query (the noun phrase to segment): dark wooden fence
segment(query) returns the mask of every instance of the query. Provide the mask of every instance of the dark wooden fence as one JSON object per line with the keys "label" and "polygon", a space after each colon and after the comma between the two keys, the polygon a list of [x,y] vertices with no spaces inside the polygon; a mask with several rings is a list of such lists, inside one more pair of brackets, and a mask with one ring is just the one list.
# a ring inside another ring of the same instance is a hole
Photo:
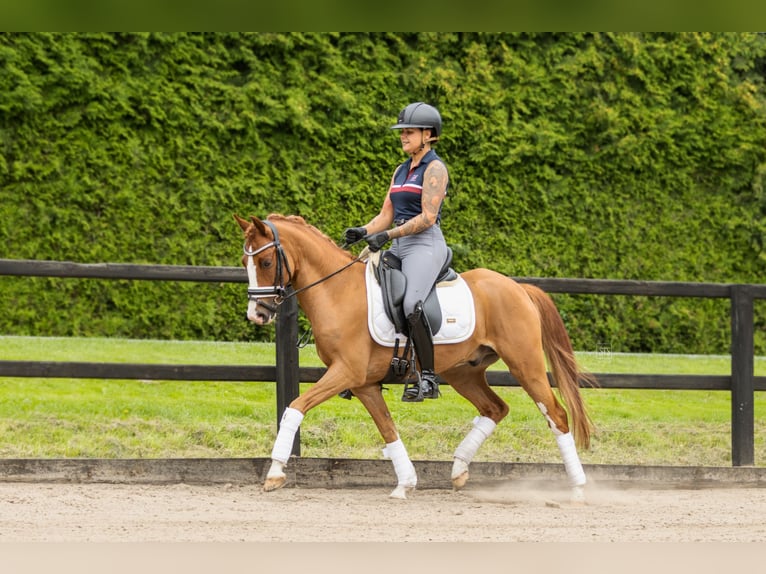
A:
{"label": "dark wooden fence", "polygon": [[[584,279],[516,278],[520,282],[533,283],[550,293],[715,298],[729,298],[731,317],[731,376],[691,375],[653,375],[596,373],[601,388],[640,389],[726,390],[731,392],[732,466],[754,465],[754,392],[766,390],[766,377],[754,377],[754,299],[766,299],[766,285]],[[298,359],[298,309],[294,298],[289,298],[282,306],[276,326],[276,366],[221,366],[19,361],[0,361],[0,377],[19,377],[251,381],[275,382],[277,389],[277,420],[291,400],[299,395],[299,382],[317,382],[325,369],[300,367]],[[112,279],[247,283],[247,278],[243,269],[236,267],[219,267],[119,264],[85,264],[69,262],[0,259],[0,275]],[[490,371],[487,378],[492,386],[519,386],[508,372]],[[293,452],[300,455],[300,440],[298,435]]]}

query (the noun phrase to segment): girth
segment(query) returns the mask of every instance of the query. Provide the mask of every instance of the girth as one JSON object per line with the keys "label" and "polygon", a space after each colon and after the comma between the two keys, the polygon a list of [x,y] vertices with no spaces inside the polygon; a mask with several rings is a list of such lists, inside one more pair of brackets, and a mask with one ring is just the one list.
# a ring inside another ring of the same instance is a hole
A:
{"label": "girth", "polygon": [[[375,272],[375,276],[381,288],[384,307],[386,314],[393,324],[397,333],[408,335],[408,324],[402,304],[407,284],[407,278],[401,270],[401,259],[390,251],[382,251]],[[423,307],[434,335],[440,330],[442,321],[442,314],[437,294],[436,286],[439,282],[455,280],[459,275],[450,267],[452,260],[452,250],[448,247],[448,254],[435,283],[432,287],[424,302]]]}

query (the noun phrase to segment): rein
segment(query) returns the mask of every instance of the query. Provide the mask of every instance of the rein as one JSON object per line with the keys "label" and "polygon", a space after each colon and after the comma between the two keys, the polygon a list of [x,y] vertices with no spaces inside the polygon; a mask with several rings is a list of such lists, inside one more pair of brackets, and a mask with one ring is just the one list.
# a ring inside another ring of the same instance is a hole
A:
{"label": "rein", "polygon": [[325,281],[344,271],[350,267],[354,264],[363,260],[361,255],[351,261],[347,264],[328,275],[315,281],[314,282],[299,289],[289,293],[281,299],[280,303],[285,300],[300,293]]}

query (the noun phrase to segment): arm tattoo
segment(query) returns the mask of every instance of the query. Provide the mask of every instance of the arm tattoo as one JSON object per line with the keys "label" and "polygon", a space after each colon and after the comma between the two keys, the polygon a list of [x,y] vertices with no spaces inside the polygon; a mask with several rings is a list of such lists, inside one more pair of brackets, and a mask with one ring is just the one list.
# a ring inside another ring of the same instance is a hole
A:
{"label": "arm tattoo", "polygon": [[434,161],[428,167],[424,175],[424,182],[422,192],[422,214],[411,219],[403,225],[388,232],[392,238],[418,233],[430,227],[436,223],[440,207],[446,195],[446,191],[449,178],[446,167],[441,161]]}

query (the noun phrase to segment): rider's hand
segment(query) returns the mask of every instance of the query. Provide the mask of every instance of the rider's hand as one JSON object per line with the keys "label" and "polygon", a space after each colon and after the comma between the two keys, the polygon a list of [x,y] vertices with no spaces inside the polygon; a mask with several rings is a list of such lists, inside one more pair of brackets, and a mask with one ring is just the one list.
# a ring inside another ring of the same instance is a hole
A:
{"label": "rider's hand", "polygon": [[381,249],[381,247],[387,243],[390,239],[389,235],[387,231],[383,231],[368,236],[364,238],[367,242],[369,246],[370,252],[376,252]]}
{"label": "rider's hand", "polygon": [[353,227],[351,228],[347,228],[344,232],[344,237],[346,244],[350,245],[358,242],[362,240],[367,234],[365,227]]}

